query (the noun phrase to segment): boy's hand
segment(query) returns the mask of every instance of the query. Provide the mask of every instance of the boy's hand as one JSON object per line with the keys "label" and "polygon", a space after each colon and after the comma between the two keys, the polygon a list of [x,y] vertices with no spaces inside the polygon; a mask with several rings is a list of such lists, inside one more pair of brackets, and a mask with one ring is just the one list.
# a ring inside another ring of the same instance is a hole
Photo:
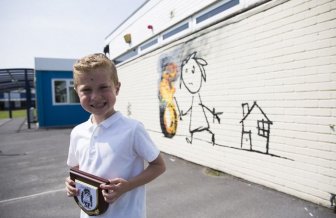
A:
{"label": "boy's hand", "polygon": [[103,189],[102,193],[105,201],[109,203],[114,203],[120,196],[128,191],[129,191],[129,182],[126,180],[119,178],[115,178],[117,179],[108,180],[111,182],[108,184],[103,184],[99,187]]}
{"label": "boy's hand", "polygon": [[154,179],[160,175],[165,171],[165,164],[163,159],[161,155],[159,153],[159,156],[154,160],[150,162],[146,169],[139,174],[139,175],[132,178],[127,181],[127,180],[119,178],[109,180],[110,184],[103,184],[99,186],[103,189],[102,193],[106,202],[110,203],[114,203],[120,196],[129,191],[133,189],[146,184]]}
{"label": "boy's hand", "polygon": [[78,191],[75,187],[75,183],[74,181],[69,178],[71,177],[67,177],[65,181],[66,188],[66,192],[68,197],[73,197],[78,195]]}

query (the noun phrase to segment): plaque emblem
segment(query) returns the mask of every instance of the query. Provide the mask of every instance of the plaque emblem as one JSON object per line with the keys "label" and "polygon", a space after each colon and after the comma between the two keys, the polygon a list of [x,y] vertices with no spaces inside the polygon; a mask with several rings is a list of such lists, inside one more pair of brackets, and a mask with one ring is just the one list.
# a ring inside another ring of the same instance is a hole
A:
{"label": "plaque emblem", "polygon": [[79,192],[78,196],[75,196],[74,198],[79,207],[86,213],[90,216],[94,216],[102,214],[106,211],[109,205],[104,199],[102,195],[102,189],[100,188],[100,184],[107,184],[110,182],[105,179],[82,171],[77,168],[70,168],[70,178],[74,181]]}
{"label": "plaque emblem", "polygon": [[83,182],[79,180],[76,180],[75,183],[76,183],[76,187],[79,191],[79,202],[81,205],[83,207],[88,210],[93,210],[97,208],[98,188]]}

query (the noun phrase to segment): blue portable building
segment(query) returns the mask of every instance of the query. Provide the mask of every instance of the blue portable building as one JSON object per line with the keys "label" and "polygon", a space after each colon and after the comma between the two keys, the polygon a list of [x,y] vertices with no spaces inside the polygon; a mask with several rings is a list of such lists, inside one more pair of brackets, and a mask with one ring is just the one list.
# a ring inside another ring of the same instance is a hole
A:
{"label": "blue portable building", "polygon": [[38,122],[40,128],[61,127],[67,127],[74,126],[88,119],[89,115],[80,105],[78,97],[74,89],[72,67],[75,61],[74,59],[37,58],[36,58],[35,59],[35,79],[37,110]]}

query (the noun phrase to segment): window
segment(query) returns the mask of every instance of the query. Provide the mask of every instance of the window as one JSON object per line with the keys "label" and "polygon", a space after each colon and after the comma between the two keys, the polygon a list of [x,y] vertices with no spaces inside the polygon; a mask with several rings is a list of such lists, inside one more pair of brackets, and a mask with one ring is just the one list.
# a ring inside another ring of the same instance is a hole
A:
{"label": "window", "polygon": [[196,18],[196,22],[197,24],[206,20],[226,10],[239,4],[239,0],[231,0],[229,1],[225,1],[225,3],[218,6],[212,9],[197,17]]}
{"label": "window", "polygon": [[70,104],[79,103],[79,99],[74,89],[73,79],[55,79],[53,80],[52,81],[53,99],[53,103],[54,105],[63,104]]}
{"label": "window", "polygon": [[138,49],[137,47],[125,53],[120,56],[119,56],[113,60],[115,64],[118,64],[130,59],[138,55]]}
{"label": "window", "polygon": [[144,44],[140,46],[140,50],[144,50],[158,43],[158,38],[154,38],[156,39],[151,39],[144,43],[142,43]]}
{"label": "window", "polygon": [[172,36],[177,34],[178,33],[182,32],[184,30],[189,28],[189,23],[187,23],[189,22],[185,23],[179,26],[175,27],[174,27],[166,32],[167,33],[164,33],[162,37],[163,37],[163,41],[164,40]]}
{"label": "window", "polygon": [[68,88],[69,98],[69,102],[72,103],[77,103],[81,102],[79,100],[79,98],[74,88],[74,83],[72,79],[71,81],[69,81],[70,84]]}

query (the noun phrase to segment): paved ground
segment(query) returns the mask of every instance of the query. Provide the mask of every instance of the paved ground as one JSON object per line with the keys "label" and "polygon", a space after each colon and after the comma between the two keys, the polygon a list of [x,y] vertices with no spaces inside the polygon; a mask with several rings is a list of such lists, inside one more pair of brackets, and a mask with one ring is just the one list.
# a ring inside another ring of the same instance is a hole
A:
{"label": "paved ground", "polygon": [[[219,176],[210,176],[205,173],[205,168],[165,154],[163,155],[167,165],[167,170],[165,174],[147,186],[147,196],[148,218],[246,218],[306,218],[310,217],[331,218],[336,217],[331,208],[327,208],[254,184],[227,175]],[[79,217],[79,210],[73,200],[65,196],[64,185],[64,179],[68,174],[68,169],[65,163],[67,152],[70,129],[33,129],[28,130],[23,119],[0,120],[0,218],[66,218]]]}

